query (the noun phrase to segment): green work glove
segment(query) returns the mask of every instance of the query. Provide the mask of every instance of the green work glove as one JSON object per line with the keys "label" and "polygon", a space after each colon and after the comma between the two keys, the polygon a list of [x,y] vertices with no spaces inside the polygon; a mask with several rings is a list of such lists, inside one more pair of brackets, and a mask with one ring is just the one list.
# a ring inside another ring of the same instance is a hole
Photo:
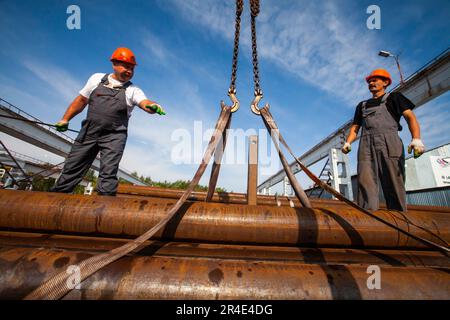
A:
{"label": "green work glove", "polygon": [[154,104],[155,105],[148,105],[144,107],[148,109],[149,109],[160,115],[164,115],[166,114],[162,108],[158,105]]}
{"label": "green work glove", "polygon": [[341,151],[345,154],[348,154],[351,150],[351,144],[347,142],[346,142],[342,148],[341,147]]}
{"label": "green work glove", "polygon": [[69,124],[68,122],[61,122],[61,121],[55,124],[56,131],[57,130],[59,132],[64,132],[68,130]]}

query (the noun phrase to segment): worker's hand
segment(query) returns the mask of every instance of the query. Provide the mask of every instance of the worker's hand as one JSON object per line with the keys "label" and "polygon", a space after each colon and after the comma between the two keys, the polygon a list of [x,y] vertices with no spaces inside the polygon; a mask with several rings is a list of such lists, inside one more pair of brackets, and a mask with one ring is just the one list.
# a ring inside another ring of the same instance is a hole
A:
{"label": "worker's hand", "polygon": [[148,105],[147,105],[144,107],[155,112],[156,113],[160,115],[164,115],[166,114],[164,110],[160,105],[155,103],[156,104]]}
{"label": "worker's hand", "polygon": [[342,148],[341,147],[341,151],[345,154],[348,154],[351,150],[351,144],[347,142],[346,142]]}
{"label": "worker's hand", "polygon": [[64,120],[60,120],[59,122],[55,124],[55,126],[56,130],[60,132],[64,132],[68,130],[69,126],[69,122],[68,122]]}
{"label": "worker's hand", "polygon": [[424,152],[425,151],[425,147],[421,140],[422,139],[412,139],[408,147],[408,153],[411,153],[413,149],[414,151],[414,158],[417,158],[421,156]]}

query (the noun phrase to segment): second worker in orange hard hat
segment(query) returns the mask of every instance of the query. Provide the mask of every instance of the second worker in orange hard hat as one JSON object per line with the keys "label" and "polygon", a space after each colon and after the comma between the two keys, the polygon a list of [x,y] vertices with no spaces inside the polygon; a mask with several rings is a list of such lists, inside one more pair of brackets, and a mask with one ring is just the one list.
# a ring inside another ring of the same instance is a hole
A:
{"label": "second worker in orange hard hat", "polygon": [[406,211],[405,170],[405,159],[403,143],[398,134],[402,129],[400,122],[401,117],[404,117],[408,125],[412,138],[408,151],[414,150],[415,157],[421,156],[425,148],[421,140],[419,124],[413,112],[415,105],[400,92],[387,93],[386,89],[392,82],[389,72],[383,69],[375,69],[365,79],[372,95],[370,99],[361,102],[357,105],[352,126],[342,150],[345,154],[351,151],[351,144],[357,137],[360,128],[362,128],[358,152],[358,165],[357,170],[358,192],[357,201],[359,205],[366,209],[373,211],[379,209],[379,191],[378,180],[381,185],[388,209]]}
{"label": "second worker in orange hard hat", "polygon": [[67,130],[69,121],[88,106],[87,116],[67,158],[63,170],[51,191],[71,193],[82,179],[99,153],[100,153],[100,165],[97,183],[97,192],[101,195],[115,196],[118,184],[117,173],[124,150],[127,138],[128,121],[135,106],[137,106],[149,114],[157,113],[162,116],[166,113],[158,103],[148,99],[142,90],[131,82],[136,64],[135,54],[130,49],[121,47],[114,51],[111,58],[113,73],[96,73],[92,75],[68,108],[63,117],[56,125],[58,132]]}

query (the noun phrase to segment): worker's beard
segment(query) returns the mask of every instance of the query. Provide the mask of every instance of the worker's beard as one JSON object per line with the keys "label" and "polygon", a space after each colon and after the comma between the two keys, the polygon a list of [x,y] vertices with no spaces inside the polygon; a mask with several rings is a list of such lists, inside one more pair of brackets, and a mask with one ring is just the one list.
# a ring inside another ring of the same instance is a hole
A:
{"label": "worker's beard", "polygon": [[118,80],[122,82],[126,82],[130,80],[133,76],[132,72],[131,74],[127,74],[126,72],[121,72],[123,73],[116,73],[116,76]]}

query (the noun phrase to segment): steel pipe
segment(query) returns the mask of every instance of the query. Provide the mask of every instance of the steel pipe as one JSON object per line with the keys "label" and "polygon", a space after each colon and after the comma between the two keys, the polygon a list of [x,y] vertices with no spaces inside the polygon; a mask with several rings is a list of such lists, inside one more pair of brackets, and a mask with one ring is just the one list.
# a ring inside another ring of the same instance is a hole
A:
{"label": "steel pipe", "polygon": [[[324,265],[274,261],[247,261],[228,259],[211,259],[183,257],[160,257],[128,256],[120,259],[100,270],[80,284],[80,288],[72,290],[64,299],[450,299],[450,273],[448,268],[403,267],[379,266],[379,290],[376,281],[371,281],[372,272],[367,265]],[[54,274],[65,270],[74,274],[75,281],[77,263],[91,256],[90,252],[26,248],[0,248],[0,299],[21,299]]]}
{"label": "steel pipe", "polygon": [[[118,196],[126,196],[130,195],[135,196],[142,196],[158,198],[177,199],[183,194],[184,190],[166,189],[157,187],[139,186],[124,184],[120,184],[118,188]],[[295,196],[279,196],[257,195],[257,204],[260,205],[285,206],[291,206],[291,202],[296,207],[302,207]],[[247,195],[243,193],[215,192],[211,201],[215,202],[235,204],[247,204]],[[325,199],[316,199],[312,198],[311,203],[315,209],[325,206],[347,206],[346,204],[337,200]],[[412,205],[408,205],[408,210],[417,211],[443,212],[450,213],[450,207],[426,206]],[[201,192],[197,191],[192,193],[188,199],[191,201],[205,201],[206,197],[206,192]],[[385,208],[384,204],[381,204],[381,209]]]}
{"label": "steel pipe", "polygon": [[[294,261],[308,264],[335,265],[361,264],[395,266],[438,267],[450,268],[450,259],[441,253],[430,251],[349,249],[337,248],[302,248],[296,247],[262,246],[215,244],[175,242],[147,241],[145,247],[133,254],[143,256],[166,257],[183,257],[213,259],[230,259],[255,261],[259,260],[270,261]],[[25,247],[88,251],[93,252],[103,252],[111,250],[124,244],[129,240],[125,239],[62,235],[34,233],[10,232],[0,231],[0,244],[5,247]]]}
{"label": "steel pipe", "polygon": [[[165,228],[156,234],[156,238],[180,241],[212,242],[283,245],[380,248],[425,248],[422,244],[349,207],[343,206],[316,209],[264,206],[252,206],[195,202],[186,204]],[[142,198],[126,198],[74,195],[6,190],[0,190],[0,228],[12,230],[32,230],[59,233],[72,233],[124,237],[138,236],[153,226],[164,217],[172,202],[164,199],[153,202]],[[443,213],[425,213],[418,211],[409,211],[407,217],[412,222],[430,230],[446,241],[450,242],[450,215]],[[403,217],[397,213],[380,210],[377,215],[417,235],[433,241],[439,241],[429,233],[417,228],[405,221]]]}
{"label": "steel pipe", "polygon": [[[178,199],[182,194],[184,190],[166,189],[155,187],[144,187],[125,184],[120,184],[118,190],[118,195],[121,196],[128,195],[153,197],[173,199]],[[247,204],[247,195],[243,193],[215,192],[212,197],[211,201],[214,202],[236,204]],[[257,205],[272,205],[277,206],[277,202],[275,196],[257,195]],[[288,197],[284,196],[280,196],[278,199],[281,205],[290,206],[291,204],[290,199],[296,207],[301,207],[300,203],[295,196]],[[205,201],[207,193],[205,192],[196,191],[192,193],[188,199],[191,201]],[[310,199],[313,203],[316,200]]]}

